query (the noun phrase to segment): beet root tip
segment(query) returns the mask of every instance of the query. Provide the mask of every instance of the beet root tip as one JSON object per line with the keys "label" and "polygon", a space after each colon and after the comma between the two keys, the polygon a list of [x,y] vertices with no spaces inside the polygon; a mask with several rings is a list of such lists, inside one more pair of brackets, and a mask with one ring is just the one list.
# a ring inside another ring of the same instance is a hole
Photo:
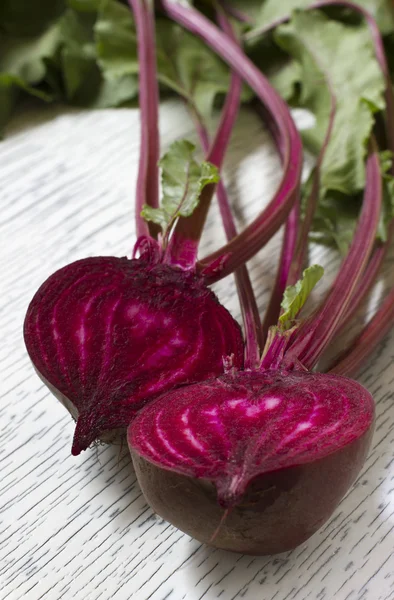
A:
{"label": "beet root tip", "polygon": [[72,456],[77,456],[83,451],[89,448],[94,441],[99,437],[99,433],[96,428],[92,427],[91,419],[88,414],[86,415],[83,414],[78,417],[74,433],[71,452]]}

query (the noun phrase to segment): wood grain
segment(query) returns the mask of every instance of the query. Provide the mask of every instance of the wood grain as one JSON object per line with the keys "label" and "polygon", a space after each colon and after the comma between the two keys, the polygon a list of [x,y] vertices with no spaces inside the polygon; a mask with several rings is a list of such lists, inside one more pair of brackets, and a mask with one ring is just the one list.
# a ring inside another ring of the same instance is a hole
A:
{"label": "wood grain", "polygon": [[[153,515],[140,493],[128,455],[114,447],[96,447],[73,459],[70,452],[73,423],[64,409],[41,384],[30,364],[22,341],[22,324],[27,305],[38,286],[52,272],[70,261],[89,255],[130,254],[134,239],[133,203],[139,140],[138,111],[132,110],[93,112],[31,109],[14,120],[0,149],[1,306],[0,505],[0,600],[110,600],[214,600],[394,600],[394,335],[389,336],[372,356],[360,380],[374,395],[377,405],[377,426],[370,455],[358,480],[331,519],[310,541],[291,553],[257,559],[206,548]],[[255,215],[270,197],[281,176],[279,162],[268,137],[253,114],[241,114],[226,166],[226,178],[240,226]],[[250,263],[261,309],[266,305],[281,240],[278,236]],[[183,107],[170,101],[161,107],[161,128],[163,147],[179,136],[195,137]],[[393,260],[388,262],[377,291],[351,327],[350,336],[393,281]],[[224,238],[214,208],[204,238],[204,253],[216,247]],[[240,317],[232,278],[215,286],[222,300],[237,318]],[[338,264],[336,256],[316,247],[311,254],[326,266],[328,283]],[[335,345],[343,346],[343,337]]]}

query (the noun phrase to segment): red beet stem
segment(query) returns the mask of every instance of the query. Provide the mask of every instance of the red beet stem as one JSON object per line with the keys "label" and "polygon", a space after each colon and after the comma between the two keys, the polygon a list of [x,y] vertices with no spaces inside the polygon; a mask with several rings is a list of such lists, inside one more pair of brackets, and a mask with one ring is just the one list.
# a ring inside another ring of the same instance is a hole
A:
{"label": "red beet stem", "polygon": [[300,277],[307,255],[309,233],[319,198],[320,184],[320,173],[326,150],[330,141],[336,113],[336,98],[329,77],[325,76],[329,88],[331,104],[328,126],[324,140],[318,156],[313,177],[312,188],[306,203],[306,213],[300,225],[299,207],[295,206],[288,219],[286,225],[278,271],[268,307],[263,324],[263,336],[267,336],[269,328],[277,323],[281,310],[281,303],[286,286],[295,284]]}
{"label": "red beet stem", "polygon": [[353,295],[351,306],[349,306],[337,329],[337,333],[343,329],[356,313],[375,284],[377,276],[389,249],[393,238],[394,238],[394,221],[392,221],[389,228],[389,233],[387,241],[383,243],[379,242],[375,243],[375,248],[367,267]]}
{"label": "red beet stem", "polygon": [[338,357],[328,372],[335,374],[349,376],[355,376],[364,362],[371,352],[391,329],[394,321],[394,288],[389,294],[375,315],[356,339],[350,348]]}
{"label": "red beet stem", "polygon": [[[223,162],[225,150],[229,143],[232,132],[239,112],[242,87],[242,77],[235,72],[232,72],[229,92],[227,95],[218,130],[215,140],[209,151],[207,159],[214,164],[220,164]],[[231,39],[233,43],[240,47],[239,42],[226,15],[222,10],[218,9],[217,14],[218,22],[223,32]],[[219,139],[221,143],[217,143]]]}
{"label": "red beet stem", "polygon": [[262,325],[263,339],[267,339],[269,328],[277,323],[280,314],[283,295],[288,283],[289,274],[296,246],[299,228],[300,210],[300,202],[298,198],[286,222],[278,268],[276,278],[272,290],[269,302],[268,307],[265,313]]}
{"label": "red beet stem", "polygon": [[155,208],[159,206],[159,170],[158,165],[160,154],[159,129],[158,130],[159,114],[158,108],[159,102],[159,96],[156,69],[156,52],[154,14],[150,9],[146,0],[128,0],[133,11],[137,30],[139,69],[139,94],[141,134],[139,169],[136,193],[136,223],[137,237],[146,236],[156,231],[156,227],[148,225],[141,216],[142,205],[147,204]]}
{"label": "red beet stem", "polygon": [[[295,250],[299,227],[300,199],[298,193],[295,204],[286,222],[280,258],[275,282],[273,286],[271,295],[267,310],[266,310],[262,326],[262,339],[266,340],[270,326],[276,325],[280,312],[280,307],[284,291],[286,287],[290,268]],[[255,107],[257,113],[263,120],[270,130],[270,132],[276,144],[283,164],[285,151],[280,139],[278,130],[270,119],[264,106],[258,103]]]}
{"label": "red beet stem", "polygon": [[271,119],[274,120],[284,149],[285,163],[285,172],[276,195],[269,205],[245,230],[224,246],[206,258],[197,265],[200,271],[224,255],[229,255],[220,272],[213,274],[208,278],[211,283],[233,272],[236,268],[250,259],[272,236],[279,228],[288,215],[295,201],[300,182],[302,163],[302,143],[287,106],[259,70],[245,55],[236,43],[220,30],[208,19],[193,8],[185,7],[167,0],[162,0],[161,4],[168,16],[194,34],[201,38],[249,84],[266,107]]}
{"label": "red beet stem", "polygon": [[[377,23],[371,14],[363,7],[350,1],[342,0],[320,0],[308,6],[308,9],[316,9],[328,7],[334,5],[346,7],[362,15],[366,20],[370,30],[375,51],[376,58],[379,64],[385,79],[385,100],[386,108],[385,112],[386,120],[386,136],[389,149],[394,153],[394,95],[382,38]],[[377,274],[383,262],[390,244],[389,241],[384,244],[377,243],[370,261],[361,280],[357,286],[353,295],[352,303],[351,307],[349,306],[337,329],[337,332],[342,329],[355,313],[367,296],[373,285]],[[245,34],[244,39],[249,40],[259,36],[269,31],[286,22],[291,18],[289,14],[266,25]],[[394,222],[389,233],[389,240],[393,238]],[[394,175],[394,164],[391,171]]]}
{"label": "red beet stem", "polygon": [[308,238],[313,219],[319,199],[320,185],[320,174],[326,151],[330,141],[334,124],[336,111],[336,99],[332,85],[326,73],[326,81],[329,89],[330,97],[330,110],[329,121],[325,137],[316,162],[311,191],[306,202],[306,212],[300,227],[296,250],[293,259],[289,275],[288,285],[294,285],[300,277],[306,257],[308,248]]}
{"label": "red beet stem", "polygon": [[[198,207],[190,217],[179,219],[171,238],[168,253],[171,262],[184,268],[193,267],[197,259],[198,247],[202,231],[216,186],[210,185],[203,190]],[[236,119],[239,111],[240,97],[242,85],[242,79],[234,81],[232,77],[229,90],[219,126],[212,145],[205,149],[206,153],[206,159],[220,169],[222,165]],[[223,31],[232,39],[236,41],[230,24],[222,11],[218,10],[218,18]],[[202,122],[202,118],[194,108],[193,112],[196,121]]]}
{"label": "red beet stem", "polygon": [[[252,368],[257,365],[262,347],[262,340],[259,311],[247,267],[243,265],[235,271],[235,278],[242,314],[245,331],[245,368]],[[242,88],[242,80],[236,73],[232,73],[229,91],[225,103],[217,135],[221,135],[222,129],[230,135],[238,113]],[[219,182],[217,190],[218,201],[223,224],[227,239],[230,240],[237,235],[237,232],[225,187],[222,182]],[[208,152],[210,146],[209,135],[201,117],[194,111],[193,115],[196,121],[196,128],[204,151]],[[218,17],[221,27],[229,36],[235,39],[231,26],[225,15],[219,11]]]}
{"label": "red beet stem", "polygon": [[367,264],[375,241],[380,218],[382,199],[382,186],[379,157],[375,144],[371,145],[366,170],[366,186],[364,196],[363,206],[353,241],[329,294],[319,310],[301,327],[298,335],[287,355],[288,360],[299,360],[303,366],[309,369],[313,367],[332,338],[342,317],[345,313],[353,296],[355,290],[362,277],[363,272]]}
{"label": "red beet stem", "polygon": [[[249,274],[247,266],[245,265],[236,269],[235,274],[236,285],[241,309],[245,332],[245,368],[254,368],[258,363],[260,355],[263,345],[262,330],[260,322],[260,316],[251,280]],[[223,184],[219,184],[217,193],[220,211],[221,213],[227,239],[231,240],[237,233],[236,229],[231,227],[232,215],[226,190]]]}

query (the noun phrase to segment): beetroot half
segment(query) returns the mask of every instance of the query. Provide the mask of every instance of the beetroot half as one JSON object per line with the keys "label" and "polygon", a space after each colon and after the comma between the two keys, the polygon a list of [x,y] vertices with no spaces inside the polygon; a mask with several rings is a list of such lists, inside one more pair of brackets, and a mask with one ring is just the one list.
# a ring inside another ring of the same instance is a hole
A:
{"label": "beetroot half", "polygon": [[140,485],[149,503],[158,514],[197,540],[228,550],[258,555],[270,554],[290,550],[306,540],[327,520],[355,479],[366,457],[373,432],[374,404],[371,395],[359,384],[344,377],[299,371],[266,370],[229,373],[217,379],[179,389],[154,402],[141,411],[129,429],[128,440]]}
{"label": "beetroot half", "polygon": [[200,278],[191,272],[151,260],[104,257],[96,257],[77,261],[57,271],[44,282],[35,295],[28,309],[24,326],[25,343],[31,359],[39,375],[71,413],[77,422],[72,449],[74,455],[78,454],[98,438],[110,441],[124,433],[131,419],[145,403],[180,384],[200,381],[223,373],[223,358],[232,355],[234,366],[241,367],[243,363],[243,342],[240,327]]}

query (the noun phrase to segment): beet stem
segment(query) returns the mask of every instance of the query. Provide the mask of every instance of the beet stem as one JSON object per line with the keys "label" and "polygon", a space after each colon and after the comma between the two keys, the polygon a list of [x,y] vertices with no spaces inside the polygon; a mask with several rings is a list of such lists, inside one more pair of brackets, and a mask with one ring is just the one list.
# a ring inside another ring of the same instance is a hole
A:
{"label": "beet stem", "polygon": [[259,70],[245,55],[238,45],[197,10],[174,3],[169,0],[162,0],[161,4],[168,16],[194,34],[201,38],[235,71],[252,87],[259,98],[265,105],[278,130],[284,150],[285,162],[285,172],[276,195],[269,205],[245,230],[224,246],[206,258],[198,264],[199,271],[203,271],[205,267],[226,254],[230,255],[219,273],[212,274],[209,278],[209,284],[224,277],[249,260],[272,236],[279,228],[288,215],[294,203],[300,182],[302,163],[302,143],[287,106]]}
{"label": "beet stem", "polygon": [[[193,214],[189,217],[179,219],[176,225],[170,241],[168,252],[171,261],[185,268],[196,265],[198,248],[203,228],[216,187],[215,185],[208,185],[203,190],[197,207]],[[208,148],[206,159],[220,169],[223,163],[225,155],[239,110],[242,80],[241,78],[235,87],[234,93],[229,93],[219,126],[212,145]],[[232,39],[237,43],[230,25],[222,11],[218,10],[218,18],[223,30]],[[194,107],[195,118],[202,122],[202,118]],[[234,82],[230,81],[230,90]]]}
{"label": "beet stem", "polygon": [[[330,141],[335,119],[336,109],[336,97],[329,77],[325,75],[330,95],[330,110],[329,121],[325,137],[317,159],[313,177],[312,188],[306,202],[306,213],[300,224],[298,201],[291,213],[287,221],[283,240],[280,261],[276,279],[263,323],[263,333],[265,339],[268,334],[269,328],[277,323],[281,310],[281,303],[286,286],[295,284],[301,275],[307,255],[309,234],[319,198],[320,184],[320,173],[325,154]],[[317,63],[319,61],[314,57]]]}
{"label": "beet stem", "polygon": [[299,235],[296,248],[291,267],[288,280],[287,285],[294,285],[300,277],[302,272],[308,249],[308,242],[309,234],[319,199],[321,170],[327,148],[331,138],[335,119],[337,102],[332,85],[327,75],[326,80],[329,89],[330,99],[330,112],[328,125],[324,140],[317,159],[313,177],[312,189],[306,201],[306,212],[300,226]]}
{"label": "beet stem", "polygon": [[[385,115],[385,126],[388,148],[394,153],[394,95],[382,38],[379,28],[373,16],[363,7],[347,0],[319,0],[311,5],[306,9],[318,9],[334,5],[346,7],[358,13],[364,17],[369,27],[375,51],[375,55],[383,74],[385,81],[385,102],[386,106]],[[349,306],[336,331],[338,333],[351,319],[365,299],[374,284],[376,276],[386,256],[390,246],[390,242],[394,235],[394,221],[390,227],[388,239],[385,244],[376,243],[374,252],[361,280],[354,291],[352,302]],[[287,15],[265,26],[245,34],[244,39],[249,40],[266,33],[289,20],[291,15]],[[394,164],[391,171],[394,176]]]}
{"label": "beet stem", "polygon": [[138,237],[157,233],[157,227],[147,224],[141,216],[142,207],[146,204],[154,208],[159,207],[159,169],[158,165],[160,154],[160,147],[158,123],[159,119],[159,97],[156,68],[156,52],[154,14],[150,9],[146,0],[128,0],[134,14],[137,32],[139,67],[139,94],[141,133],[140,156],[136,195],[136,228]]}
{"label": "beet stem", "polygon": [[[286,222],[279,264],[275,281],[262,325],[262,340],[266,340],[268,335],[269,327],[277,323],[280,312],[280,307],[287,281],[292,258],[294,253],[298,234],[300,204],[298,195],[295,204],[290,213]],[[285,156],[285,148],[280,138],[278,130],[273,121],[269,119],[269,114],[263,105],[259,103],[255,103],[255,108],[256,112],[262,119],[270,131],[277,147],[283,164]]]}
{"label": "beet stem", "polygon": [[368,262],[374,244],[379,223],[382,201],[382,186],[379,157],[376,145],[373,141],[370,146],[366,170],[366,185],[362,210],[351,246],[328,296],[314,315],[301,326],[295,341],[287,355],[287,359],[298,359],[305,368],[310,369],[314,366],[335,333],[339,322],[347,309]]}
{"label": "beet stem", "polygon": [[[258,363],[262,346],[262,340],[259,310],[248,271],[247,266],[243,265],[235,271],[235,278],[245,331],[245,368],[254,368]],[[217,135],[221,137],[223,129],[229,135],[233,128],[238,112],[242,87],[242,80],[236,73],[232,73],[229,91],[227,95]],[[218,201],[223,224],[227,239],[230,240],[236,236],[237,232],[228,197],[224,184],[219,182],[217,190]],[[210,145],[209,136],[201,116],[194,110],[193,115],[196,122],[196,127],[204,152],[208,152]],[[231,26],[225,15],[219,11],[218,16],[221,27],[232,39],[236,39]]]}
{"label": "beet stem", "polygon": [[377,242],[371,258],[359,284],[358,285],[353,295],[352,302],[349,306],[337,329],[337,333],[343,329],[354,316],[375,284],[376,278],[386,256],[392,240],[394,236],[394,221],[392,221],[390,225],[388,239],[384,244]]}
{"label": "beet stem", "polygon": [[290,214],[286,222],[278,268],[267,309],[266,309],[262,325],[263,339],[267,339],[269,328],[277,323],[280,314],[283,295],[287,285],[290,269],[296,246],[300,215],[300,203],[298,199]]}
{"label": "beet stem", "polygon": [[371,352],[385,336],[392,327],[394,320],[394,289],[392,289],[377,312],[353,343],[351,347],[339,356],[334,362],[329,371],[329,373],[347,376],[355,376],[364,362]]}
{"label": "beet stem", "polygon": [[[286,222],[282,245],[280,260],[275,281],[270,298],[267,310],[266,310],[262,326],[262,339],[266,341],[268,334],[269,328],[277,323],[279,316],[281,303],[288,279],[288,275],[295,249],[298,235],[299,221],[300,203],[298,194],[295,204],[290,213]],[[270,130],[270,132],[276,144],[283,164],[285,151],[280,139],[278,130],[270,119],[265,108],[262,104],[257,103],[255,107],[257,113],[263,120]]]}

